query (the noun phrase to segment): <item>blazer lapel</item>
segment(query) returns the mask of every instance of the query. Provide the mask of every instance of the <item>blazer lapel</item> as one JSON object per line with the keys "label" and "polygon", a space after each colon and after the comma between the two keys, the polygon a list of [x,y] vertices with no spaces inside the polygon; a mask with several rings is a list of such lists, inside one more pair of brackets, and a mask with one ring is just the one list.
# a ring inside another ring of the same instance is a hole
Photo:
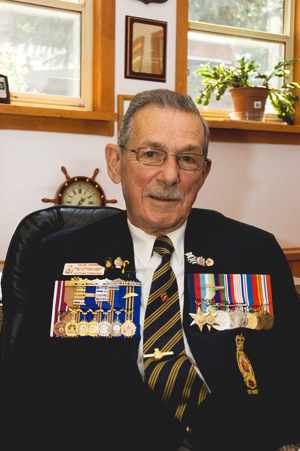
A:
{"label": "blazer lapel", "polygon": [[[207,384],[212,391],[220,387],[223,376],[223,367],[222,358],[223,352],[222,335],[212,327],[210,331],[205,325],[201,332],[196,324],[191,326],[192,319],[189,314],[191,310],[190,305],[188,279],[187,274],[204,273],[209,273],[214,271],[210,267],[189,263],[185,255],[185,273],[184,318],[183,323],[186,336],[193,355],[196,361],[197,365]],[[202,222],[198,221],[196,223],[191,215],[188,221],[185,236],[185,253],[191,252],[197,257],[209,258],[210,255],[203,254],[208,247],[207,242],[207,235],[202,229],[201,224],[205,224],[204,217]],[[212,252],[213,250],[213,239],[212,242]]]}

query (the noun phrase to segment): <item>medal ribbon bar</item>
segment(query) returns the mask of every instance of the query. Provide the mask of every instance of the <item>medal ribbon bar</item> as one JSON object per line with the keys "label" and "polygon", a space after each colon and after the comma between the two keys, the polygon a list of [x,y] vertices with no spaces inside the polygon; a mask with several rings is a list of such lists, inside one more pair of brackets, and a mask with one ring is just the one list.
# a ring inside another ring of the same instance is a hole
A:
{"label": "medal ribbon bar", "polygon": [[226,304],[231,307],[239,306],[244,310],[263,313],[263,311],[270,313],[273,317],[273,306],[271,288],[270,275],[246,274],[189,274],[188,277],[190,296],[190,307],[191,313],[196,313],[200,299],[201,311],[205,313],[208,305],[220,306],[223,310],[227,309]]}

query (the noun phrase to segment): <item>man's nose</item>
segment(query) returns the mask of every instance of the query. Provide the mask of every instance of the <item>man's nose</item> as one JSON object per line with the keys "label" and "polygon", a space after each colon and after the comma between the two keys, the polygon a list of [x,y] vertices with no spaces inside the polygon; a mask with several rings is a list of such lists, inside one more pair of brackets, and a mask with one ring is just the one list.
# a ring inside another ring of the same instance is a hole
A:
{"label": "man's nose", "polygon": [[159,175],[158,173],[158,178],[168,185],[172,185],[179,182],[179,169],[176,158],[174,155],[168,155],[168,156],[160,168]]}

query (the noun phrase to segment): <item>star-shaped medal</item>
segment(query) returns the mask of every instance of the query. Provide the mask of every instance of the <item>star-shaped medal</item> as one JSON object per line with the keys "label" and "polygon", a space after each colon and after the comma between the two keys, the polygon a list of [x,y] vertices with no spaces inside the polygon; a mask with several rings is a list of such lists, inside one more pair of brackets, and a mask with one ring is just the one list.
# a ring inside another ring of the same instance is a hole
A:
{"label": "star-shaped medal", "polygon": [[215,324],[216,324],[216,318],[215,320],[216,315],[210,312],[209,308],[205,314],[206,318],[206,323],[209,330],[209,331],[211,330],[211,326]]}
{"label": "star-shaped medal", "polygon": [[203,314],[199,308],[196,314],[189,313],[192,318],[193,318],[193,323],[192,321],[191,326],[195,324],[199,326],[200,331],[202,331],[203,327],[206,323],[206,314]]}
{"label": "star-shaped medal", "polygon": [[198,310],[196,314],[189,313],[192,318],[193,318],[193,323],[192,321],[191,326],[195,324],[197,324],[201,332],[203,329],[204,325],[207,325],[209,331],[211,330],[211,326],[215,324],[216,323],[215,314],[211,313],[209,309],[207,311],[204,315],[198,307]]}

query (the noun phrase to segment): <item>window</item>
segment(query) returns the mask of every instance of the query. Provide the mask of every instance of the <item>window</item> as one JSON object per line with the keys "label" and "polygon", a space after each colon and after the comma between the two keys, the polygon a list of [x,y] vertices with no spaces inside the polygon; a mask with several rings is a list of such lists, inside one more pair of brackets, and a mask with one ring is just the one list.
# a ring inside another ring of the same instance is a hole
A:
{"label": "window", "polygon": [[[91,108],[87,108],[86,102],[84,107],[76,106],[77,97],[72,107],[68,104],[71,97],[67,97],[66,105],[58,105],[53,101],[50,107],[42,103],[27,104],[14,102],[10,105],[0,104],[0,128],[4,129],[49,131],[67,133],[75,133],[114,136],[114,123],[117,119],[117,115],[114,111],[115,50],[115,0],[85,0],[86,5],[93,6],[92,22],[86,32],[90,33],[92,29],[92,43],[91,47],[92,57],[92,71],[90,75],[92,88]],[[31,5],[39,6],[47,4],[65,12],[68,7],[78,9],[83,8],[83,2],[60,0],[30,0]],[[82,97],[82,92],[85,87],[84,76],[85,63],[82,54],[80,74],[81,85],[80,92]],[[22,0],[17,2],[22,6],[29,1]],[[0,30],[2,27],[2,17],[0,13]],[[76,84],[72,81],[72,90]],[[86,53],[82,47],[81,54]],[[63,96],[58,96],[60,102]],[[74,17],[72,15],[63,17]],[[13,3],[9,1],[4,3]]]}
{"label": "window", "polygon": [[[263,72],[270,70],[280,61],[293,58],[294,50],[293,45],[294,17],[295,0],[241,0],[237,2],[233,0],[189,0],[188,63],[188,93],[196,101],[201,84],[201,76],[194,76],[200,64],[204,64],[209,60],[211,67],[220,63],[234,66],[234,60],[240,58],[244,55],[250,60],[255,60]],[[210,101],[208,110],[234,110],[230,94],[226,92],[220,101],[216,101],[213,95]],[[267,113],[275,113],[270,104],[266,106]],[[281,84],[279,79],[276,83]],[[257,84],[261,81],[256,80]],[[276,118],[275,114],[272,119]]]}
{"label": "window", "polygon": [[0,29],[0,72],[8,76],[10,89],[13,95],[12,99],[13,103],[32,103],[58,105],[66,107],[76,107],[91,110],[92,104],[91,88],[92,66],[92,3],[78,0],[71,3],[65,0],[56,1],[34,0],[27,1],[23,0],[13,1],[0,0],[0,19],[2,23]]}

